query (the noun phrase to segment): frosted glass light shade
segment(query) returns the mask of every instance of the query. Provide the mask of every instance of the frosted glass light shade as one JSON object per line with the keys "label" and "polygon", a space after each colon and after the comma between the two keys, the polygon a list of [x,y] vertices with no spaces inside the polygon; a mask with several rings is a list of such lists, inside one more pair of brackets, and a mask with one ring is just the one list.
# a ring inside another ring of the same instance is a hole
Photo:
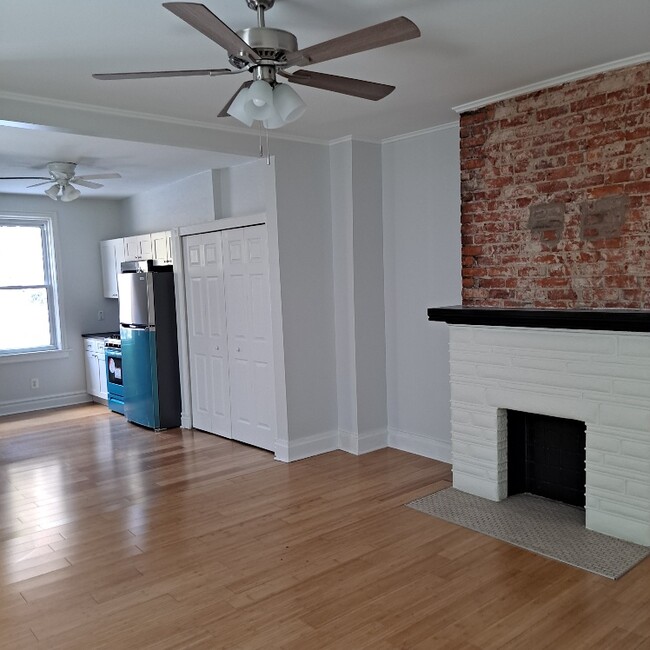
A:
{"label": "frosted glass light shade", "polygon": [[291,87],[286,84],[278,84],[273,91],[273,101],[278,114],[284,123],[293,122],[302,116],[306,109],[306,105],[299,95]]}
{"label": "frosted glass light shade", "polygon": [[66,202],[73,201],[81,196],[81,192],[77,189],[70,185],[66,185],[63,190],[61,196],[61,201]]}
{"label": "frosted glass light shade", "polygon": [[265,128],[270,129],[274,129],[282,127],[285,123],[278,112],[275,107],[274,107],[271,115],[266,119],[262,121]]}
{"label": "frosted glass light shade", "polygon": [[273,109],[273,90],[270,84],[262,80],[258,80],[253,82],[249,88],[244,108],[247,115],[254,120],[263,120],[267,119],[272,115]]}
{"label": "frosted glass light shade", "polygon": [[54,184],[48,189],[44,192],[48,197],[56,201],[60,189],[58,184]]}
{"label": "frosted glass light shade", "polygon": [[249,116],[245,109],[245,106],[248,99],[249,88],[243,88],[237,95],[231,104],[227,111],[227,113],[246,125],[250,127],[253,124],[254,118]]}

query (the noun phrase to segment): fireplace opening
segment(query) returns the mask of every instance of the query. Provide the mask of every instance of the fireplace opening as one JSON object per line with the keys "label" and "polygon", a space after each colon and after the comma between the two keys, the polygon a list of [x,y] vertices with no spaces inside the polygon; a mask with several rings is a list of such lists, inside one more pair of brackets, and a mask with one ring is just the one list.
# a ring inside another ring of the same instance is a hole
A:
{"label": "fireplace opening", "polygon": [[507,420],[508,496],[524,492],[534,494],[584,508],[586,475],[585,463],[586,427],[584,422],[568,419],[511,410],[507,410]]}

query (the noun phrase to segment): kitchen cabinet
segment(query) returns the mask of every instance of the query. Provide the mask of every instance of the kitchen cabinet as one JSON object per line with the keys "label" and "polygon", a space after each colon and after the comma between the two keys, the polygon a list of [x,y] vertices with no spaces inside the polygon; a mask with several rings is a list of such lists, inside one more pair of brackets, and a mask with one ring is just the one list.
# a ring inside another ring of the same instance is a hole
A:
{"label": "kitchen cabinet", "polygon": [[162,232],[152,233],[151,236],[152,259],[172,264],[171,231],[163,231]]}
{"label": "kitchen cabinet", "polygon": [[89,337],[84,339],[84,353],[87,391],[94,399],[94,401],[101,401],[106,403],[108,397],[107,384],[105,355],[104,340]]}
{"label": "kitchen cabinet", "polygon": [[153,259],[152,239],[150,234],[144,234],[124,238],[124,252],[125,260],[129,261],[136,260],[144,260]]}
{"label": "kitchen cabinet", "polygon": [[104,297],[109,298],[118,298],[118,293],[117,278],[121,268],[121,264],[124,259],[124,240],[120,238],[100,242],[100,248]]}

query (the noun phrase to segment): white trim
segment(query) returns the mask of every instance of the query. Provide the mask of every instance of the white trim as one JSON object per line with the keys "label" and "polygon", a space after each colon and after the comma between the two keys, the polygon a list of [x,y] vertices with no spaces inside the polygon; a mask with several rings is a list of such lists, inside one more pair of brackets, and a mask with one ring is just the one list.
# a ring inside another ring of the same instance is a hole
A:
{"label": "white trim", "polygon": [[355,455],[361,455],[387,447],[388,437],[387,429],[378,429],[359,433],[355,432],[348,432],[340,429],[338,433],[338,439],[339,449]]}
{"label": "white trim", "polygon": [[386,144],[418,137],[437,132],[454,128],[458,128],[459,124],[459,120],[454,121],[438,125],[414,132],[407,133],[387,138],[381,140],[380,144]]}
{"label": "white trim", "polygon": [[28,412],[75,405],[93,401],[85,391],[77,391],[63,394],[24,399],[0,403],[0,416],[11,415]]}
{"label": "white trim", "polygon": [[372,144],[381,144],[381,139],[376,139],[355,137],[354,135],[348,133],[348,135],[333,139],[326,142],[329,146],[349,142],[360,142]]}
{"label": "white trim", "polygon": [[201,234],[229,229],[265,224],[268,221],[265,213],[260,214],[223,218],[198,224],[183,226],[178,229],[179,236],[182,237],[190,235]]}
{"label": "white trim", "polygon": [[422,456],[447,463],[451,463],[451,441],[437,439],[420,434],[393,429],[389,429],[388,436],[388,447]]}
{"label": "white trim", "polygon": [[47,361],[68,358],[70,355],[71,350],[67,348],[65,349],[60,349],[44,350],[31,352],[9,353],[0,355],[0,365],[15,363],[22,363]]}
{"label": "white trim", "polygon": [[282,462],[291,462],[338,450],[338,444],[339,436],[338,431],[328,431],[294,441],[286,440],[276,440],[275,445],[275,459]]}
{"label": "white trim", "polygon": [[650,51],[649,52],[591,67],[524,86],[487,97],[452,107],[454,111],[460,114],[481,108],[494,103],[554,86],[613,70],[640,64],[650,61]]}

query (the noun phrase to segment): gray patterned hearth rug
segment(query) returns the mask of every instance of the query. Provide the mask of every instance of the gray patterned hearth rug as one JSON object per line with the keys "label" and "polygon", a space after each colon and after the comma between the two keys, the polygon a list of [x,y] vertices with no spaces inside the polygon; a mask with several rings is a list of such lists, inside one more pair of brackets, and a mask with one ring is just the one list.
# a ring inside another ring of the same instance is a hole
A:
{"label": "gray patterned hearth rug", "polygon": [[624,541],[586,529],[584,510],[530,494],[514,495],[500,502],[495,502],[462,492],[451,487],[410,502],[408,506],[424,513],[493,537],[552,559],[613,579],[619,578],[650,554],[650,548]]}

